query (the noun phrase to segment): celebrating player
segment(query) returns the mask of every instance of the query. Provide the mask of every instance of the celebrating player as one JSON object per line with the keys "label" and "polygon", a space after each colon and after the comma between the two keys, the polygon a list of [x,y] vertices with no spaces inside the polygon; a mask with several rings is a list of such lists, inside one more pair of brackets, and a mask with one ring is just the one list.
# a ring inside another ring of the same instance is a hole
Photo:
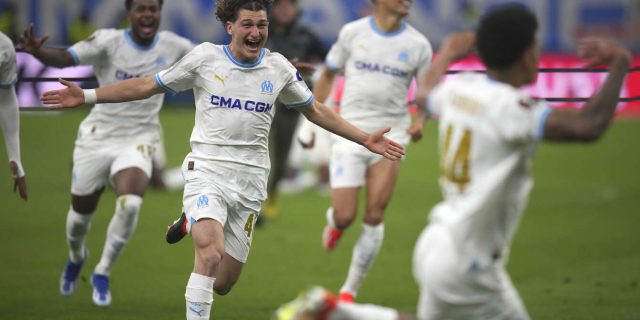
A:
{"label": "celebrating player", "polygon": [[213,291],[221,295],[227,294],[238,280],[249,253],[255,221],[266,195],[266,184],[269,171],[268,136],[276,99],[287,107],[298,110],[311,121],[328,130],[363,145],[368,149],[392,160],[399,159],[404,153],[402,146],[384,137],[389,128],[380,129],[370,134],[351,125],[330,109],[316,101],[297,71],[283,56],[263,48],[268,35],[268,12],[271,0],[230,0],[216,2],[216,14],[231,37],[230,45],[201,44],[173,66],[150,77],[135,78],[94,90],[83,90],[65,80],[60,81],[70,88],[44,93],[43,102],[54,107],[75,107],[85,103],[108,103],[129,101],[146,98],[165,91],[172,93],[193,88],[196,102],[196,121],[190,141],[192,150],[183,161],[183,173],[186,181],[183,203],[195,251],[195,265],[188,281],[185,295],[187,319],[209,319],[213,300]]}
{"label": "celebrating player", "polygon": [[27,200],[28,195],[26,186],[25,173],[21,161],[19,137],[19,108],[14,86],[17,81],[15,49],[11,40],[4,34],[0,32],[0,102],[0,126],[2,129],[9,162],[9,166],[12,178],[14,181],[14,192],[18,191],[21,198]]}
{"label": "celebrating player", "polygon": [[[426,227],[415,246],[413,270],[420,289],[417,314],[419,319],[530,319],[527,312],[505,269],[510,243],[522,215],[532,184],[529,170],[537,140],[593,142],[604,134],[612,118],[631,57],[628,51],[609,40],[593,39],[581,42],[579,53],[591,65],[609,64],[609,75],[597,94],[581,110],[551,109],[545,101],[533,100],[518,89],[536,80],[540,46],[536,37],[537,21],[532,13],[518,6],[508,6],[494,11],[483,17],[477,32],[477,50],[487,69],[487,74],[464,74],[438,86],[428,95],[428,109],[432,115],[439,117],[439,138],[442,175],[440,179],[444,200],[433,208],[430,215],[430,224]],[[369,305],[339,304],[322,289],[317,287],[280,310],[280,319],[318,319],[319,312],[331,319],[392,319],[405,318],[392,309]],[[454,55],[446,47],[440,56],[443,63],[435,62],[418,94],[418,103],[429,92],[429,88]]]}
{"label": "celebrating player", "polygon": [[[336,73],[344,67],[346,80],[340,112],[344,118],[360,128],[368,130],[387,125],[392,127],[389,137],[405,145],[411,141],[419,141],[422,135],[424,116],[421,111],[412,121],[406,101],[406,96],[413,77],[422,73],[430,65],[432,50],[429,41],[415,29],[402,20],[409,14],[411,2],[394,0],[373,0],[374,11],[372,15],[347,24],[341,30],[337,41],[332,47],[326,58],[326,66],[317,82],[314,92],[318,100],[323,101],[328,97]],[[326,250],[333,250],[344,232],[351,224],[357,215],[359,194],[362,187],[366,186],[366,204],[361,234],[354,247],[347,278],[340,290],[340,298],[347,301],[353,301],[381,246],[384,234],[383,218],[395,187],[401,163],[371,153],[350,141],[338,137],[332,148],[330,163],[330,180],[332,191],[332,205],[327,211],[327,224],[323,233],[323,244]]]}
{"label": "celebrating player", "polygon": [[[148,185],[152,166],[151,157],[160,140],[158,113],[163,103],[164,95],[150,95],[139,101],[109,105],[97,104],[80,125],[73,155],[72,192],[71,206],[67,215],[66,232],[70,255],[60,280],[60,294],[67,296],[74,293],[80,271],[87,257],[84,242],[100,196],[106,185],[110,183],[114,186],[117,195],[115,212],[109,225],[102,256],[91,278],[93,288],[93,302],[99,306],[108,306],[111,302],[109,279],[113,264],[133,234],[137,223],[144,193]],[[161,17],[162,0],[124,0],[131,29],[100,29],[88,38],[65,50],[41,47],[48,37],[35,38],[32,27],[25,31],[21,41],[22,48],[46,64],[58,67],[77,65],[92,65],[99,83],[105,85],[126,79],[152,75],[174,63],[193,48],[193,43],[168,31],[157,32]]]}

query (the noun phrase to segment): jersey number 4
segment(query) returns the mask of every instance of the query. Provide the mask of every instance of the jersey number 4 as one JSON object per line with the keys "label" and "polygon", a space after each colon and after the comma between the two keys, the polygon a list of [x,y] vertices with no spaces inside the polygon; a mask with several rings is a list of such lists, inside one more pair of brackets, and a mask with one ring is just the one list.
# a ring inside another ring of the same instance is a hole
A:
{"label": "jersey number 4", "polygon": [[[441,151],[441,171],[445,179],[457,185],[460,192],[464,192],[467,185],[470,181],[470,153],[472,137],[472,133],[469,129],[465,129],[458,145],[455,151],[451,150],[451,141],[453,133],[453,127],[450,123],[446,129]],[[453,156],[450,155],[450,152],[454,152]]]}

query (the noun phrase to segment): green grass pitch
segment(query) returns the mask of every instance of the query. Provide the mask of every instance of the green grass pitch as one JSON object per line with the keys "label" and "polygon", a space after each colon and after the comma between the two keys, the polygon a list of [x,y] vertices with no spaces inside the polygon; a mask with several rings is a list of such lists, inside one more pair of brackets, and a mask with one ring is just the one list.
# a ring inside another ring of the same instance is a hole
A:
{"label": "green grass pitch", "polygon": [[[26,203],[13,193],[6,165],[0,168],[0,319],[119,319],[184,319],[184,290],[193,262],[193,250],[188,238],[173,247],[164,243],[165,226],[176,217],[181,207],[181,193],[150,190],[145,196],[137,232],[114,268],[112,276],[113,305],[102,310],[92,305],[89,277],[100,256],[107,226],[114,207],[114,193],[110,190],[103,195],[87,241],[91,255],[82,273],[82,280],[74,296],[65,298],[58,293],[59,276],[67,258],[64,226],[70,198],[69,191],[72,148],[78,124],[87,113],[85,109],[79,111],[23,113],[21,119],[22,151],[30,197]],[[592,146],[544,144],[538,148],[533,174],[536,182],[522,223],[514,241],[508,269],[533,319],[640,319],[640,121],[622,120],[616,122],[604,138]],[[229,296],[214,298],[214,319],[268,319],[273,311],[308,285],[320,284],[337,291],[346,275],[352,247],[359,232],[359,223],[351,228],[335,252],[328,254],[320,246],[320,236],[329,199],[310,191],[298,195],[281,197],[281,218],[256,231],[251,255],[240,280]],[[424,141],[410,147],[387,217],[385,241],[380,254],[358,297],[358,301],[387,305],[410,312],[415,312],[418,291],[412,277],[411,259],[414,242],[425,224],[428,211],[440,198],[436,180],[438,175],[434,123],[429,123]],[[192,108],[168,107],[162,113],[169,166],[179,165],[186,153],[194,116]],[[5,148],[1,146],[0,159],[6,164]]]}

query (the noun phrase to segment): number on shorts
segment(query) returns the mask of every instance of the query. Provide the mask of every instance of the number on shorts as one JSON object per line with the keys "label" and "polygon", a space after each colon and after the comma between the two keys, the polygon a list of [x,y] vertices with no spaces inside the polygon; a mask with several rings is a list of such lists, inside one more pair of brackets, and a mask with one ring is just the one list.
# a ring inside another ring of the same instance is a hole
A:
{"label": "number on shorts", "polygon": [[[455,151],[453,158],[449,157],[449,154],[453,129],[453,127],[450,123],[447,127],[443,144],[441,155],[441,165],[442,175],[448,180],[458,185],[460,192],[464,192],[465,187],[470,181],[470,151],[471,147],[472,133],[469,129],[465,129],[462,137]],[[449,163],[445,162],[450,159]]]}
{"label": "number on shorts", "polygon": [[244,231],[247,233],[247,237],[249,237],[250,239],[253,230],[254,220],[254,214],[251,214],[247,220],[244,227]]}
{"label": "number on shorts", "polygon": [[154,151],[154,150],[153,146],[149,145],[138,145],[136,149],[144,155],[150,157]]}

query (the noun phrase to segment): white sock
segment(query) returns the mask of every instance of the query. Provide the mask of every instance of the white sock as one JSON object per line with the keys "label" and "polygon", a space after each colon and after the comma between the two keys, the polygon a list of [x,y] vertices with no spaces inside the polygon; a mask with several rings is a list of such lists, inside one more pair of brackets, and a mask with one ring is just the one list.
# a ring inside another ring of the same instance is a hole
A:
{"label": "white sock", "polygon": [[70,260],[74,263],[77,263],[81,261],[85,258],[85,249],[84,242],[91,224],[93,213],[85,214],[81,214],[75,211],[71,205],[68,212],[66,223],[66,232],[67,242],[69,249]]}
{"label": "white sock", "polygon": [[397,310],[385,307],[369,304],[362,304],[338,302],[336,308],[329,314],[328,320],[342,320],[346,319],[351,320],[398,320],[399,314]]}
{"label": "white sock", "polygon": [[116,199],[116,208],[107,230],[107,235],[101,259],[96,267],[94,272],[98,274],[109,276],[112,268],[113,264],[120,254],[122,250],[133,234],[136,227],[142,202],[142,198],[139,195],[127,194],[121,196]]}
{"label": "white sock", "polygon": [[340,292],[347,292],[351,294],[355,297],[360,286],[367,274],[374,260],[378,253],[382,243],[384,235],[384,224],[381,223],[375,226],[371,226],[366,224],[362,224],[362,232],[353,249],[352,258],[347,278],[344,284],[340,290]]}
{"label": "white sock", "polygon": [[336,229],[337,229],[334,219],[333,214],[333,208],[331,207],[329,207],[326,212],[326,216],[327,222],[330,226]]}
{"label": "white sock", "polygon": [[186,320],[209,320],[213,301],[213,286],[216,278],[214,278],[194,273],[191,273],[186,289],[185,295],[186,305]]}

